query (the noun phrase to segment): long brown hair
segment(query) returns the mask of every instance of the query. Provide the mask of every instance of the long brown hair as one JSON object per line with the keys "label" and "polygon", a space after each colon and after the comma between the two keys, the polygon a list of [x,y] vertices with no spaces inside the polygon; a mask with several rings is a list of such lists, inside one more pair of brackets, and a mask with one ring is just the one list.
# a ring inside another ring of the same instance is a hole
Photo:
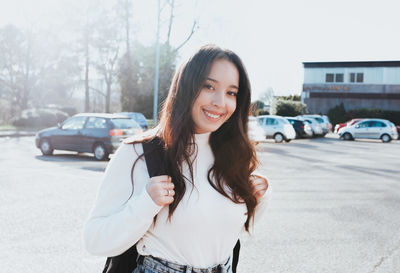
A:
{"label": "long brown hair", "polygon": [[[170,175],[175,186],[175,193],[174,200],[169,206],[169,220],[186,192],[185,179],[193,184],[193,172],[192,163],[190,159],[193,152],[192,145],[194,145],[194,124],[191,114],[191,110],[196,99],[197,98],[214,61],[224,59],[234,64],[239,72],[239,88],[237,96],[236,109],[230,118],[217,130],[211,133],[209,141],[215,160],[213,165],[208,173],[208,180],[211,186],[221,194],[230,199],[235,203],[245,203],[248,211],[245,227],[249,231],[249,222],[253,218],[257,200],[253,193],[253,186],[249,179],[251,174],[255,169],[258,163],[255,150],[247,135],[248,123],[248,116],[251,99],[251,89],[247,74],[241,60],[234,52],[211,45],[202,47],[185,63],[177,70],[172,80],[168,96],[164,103],[158,128],[153,137],[159,137],[164,142]],[[181,171],[181,167],[184,162],[188,165],[191,177],[184,177]],[[227,185],[231,190],[230,195],[224,190]]]}

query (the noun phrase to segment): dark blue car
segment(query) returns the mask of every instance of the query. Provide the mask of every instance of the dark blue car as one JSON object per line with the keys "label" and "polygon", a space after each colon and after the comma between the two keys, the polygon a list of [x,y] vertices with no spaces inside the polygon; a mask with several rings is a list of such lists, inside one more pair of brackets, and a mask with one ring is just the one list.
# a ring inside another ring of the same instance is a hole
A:
{"label": "dark blue car", "polygon": [[147,120],[143,114],[138,112],[119,112],[121,113],[116,113],[116,114],[125,116],[130,118],[134,120],[145,130],[149,129],[148,128],[148,124]]}
{"label": "dark blue car", "polygon": [[56,127],[49,128],[39,131],[36,135],[35,144],[41,151],[43,155],[52,155],[54,150],[63,150],[93,153],[97,160],[104,160],[117,149],[120,144],[122,139],[132,135],[137,134],[142,132],[142,128],[133,120],[124,116],[114,114],[92,113],[81,113],[67,119]]}

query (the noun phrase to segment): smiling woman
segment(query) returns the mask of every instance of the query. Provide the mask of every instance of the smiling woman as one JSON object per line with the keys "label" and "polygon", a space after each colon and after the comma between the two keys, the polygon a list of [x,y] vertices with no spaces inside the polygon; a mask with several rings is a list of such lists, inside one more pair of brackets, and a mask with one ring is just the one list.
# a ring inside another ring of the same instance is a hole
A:
{"label": "smiling woman", "polygon": [[[135,252],[139,254],[138,263],[134,273],[172,272],[207,272],[226,273],[235,272],[238,254],[238,237],[242,230],[248,230],[266,207],[268,181],[262,176],[254,174],[258,163],[255,151],[247,133],[250,102],[250,86],[245,69],[239,57],[231,51],[210,45],[203,47],[178,69],[174,76],[162,113],[160,124],[146,135],[126,141],[119,149],[110,162],[98,194],[96,203],[85,228],[85,242],[88,250],[94,254],[112,257]],[[156,168],[167,167],[157,176],[149,177],[150,167],[146,163],[149,156],[158,158]],[[152,143],[158,143],[161,153],[156,154],[153,150],[143,149]],[[232,256],[234,247],[237,251]],[[131,256],[130,261],[137,260]]]}

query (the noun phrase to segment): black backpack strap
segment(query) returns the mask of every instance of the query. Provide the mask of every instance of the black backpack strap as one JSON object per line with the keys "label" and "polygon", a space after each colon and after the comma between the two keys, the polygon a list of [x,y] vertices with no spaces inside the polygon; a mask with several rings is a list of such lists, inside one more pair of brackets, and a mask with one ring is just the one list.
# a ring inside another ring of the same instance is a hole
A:
{"label": "black backpack strap", "polygon": [[240,240],[238,240],[233,250],[232,267],[232,269],[233,273],[236,273],[237,271],[237,266],[239,258],[239,254],[241,245],[240,244]]}
{"label": "black backpack strap", "polygon": [[164,142],[160,138],[156,137],[148,141],[142,142],[146,164],[149,175],[151,177],[162,175],[168,175],[167,156],[164,149]]}

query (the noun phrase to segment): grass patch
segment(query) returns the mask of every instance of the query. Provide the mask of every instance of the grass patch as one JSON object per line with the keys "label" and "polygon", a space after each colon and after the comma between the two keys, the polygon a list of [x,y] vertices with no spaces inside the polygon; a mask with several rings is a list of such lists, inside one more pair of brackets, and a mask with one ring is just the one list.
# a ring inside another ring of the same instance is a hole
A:
{"label": "grass patch", "polygon": [[16,130],[17,130],[17,127],[16,127],[12,125],[0,125],[0,131]]}
{"label": "grass patch", "polygon": [[46,128],[48,127],[35,127],[23,126],[19,127],[12,125],[0,125],[0,131],[38,131],[42,129]]}

